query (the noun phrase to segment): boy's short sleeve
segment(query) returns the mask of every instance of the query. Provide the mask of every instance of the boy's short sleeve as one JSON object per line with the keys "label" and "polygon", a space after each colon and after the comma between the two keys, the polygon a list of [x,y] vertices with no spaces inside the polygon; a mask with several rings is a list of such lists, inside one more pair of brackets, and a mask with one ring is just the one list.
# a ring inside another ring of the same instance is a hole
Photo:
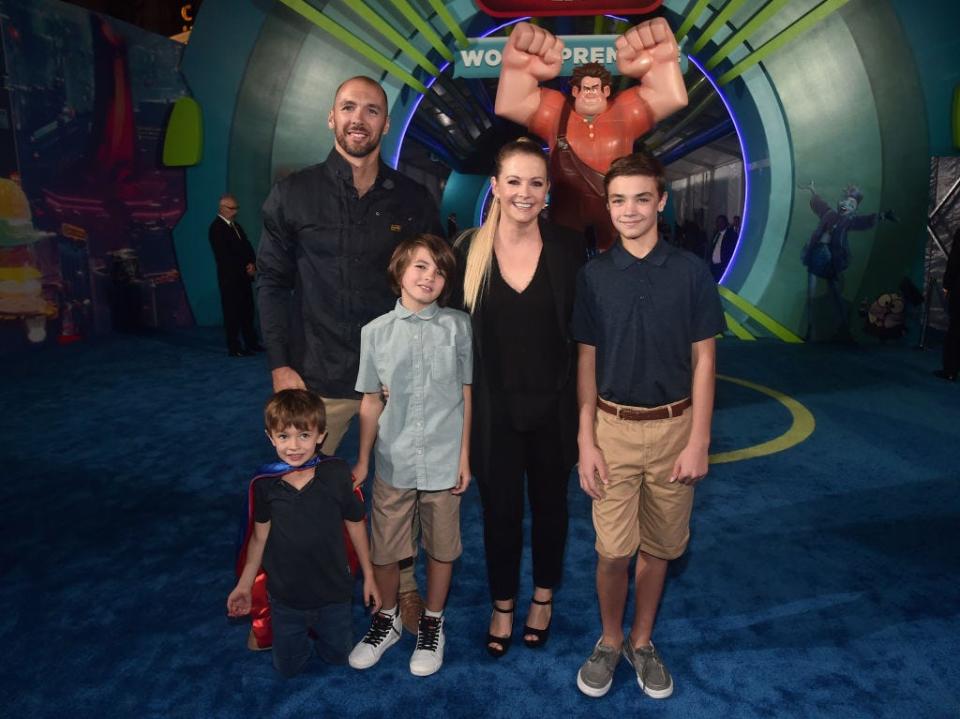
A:
{"label": "boy's short sleeve", "polygon": [[359,366],[355,390],[362,393],[375,393],[381,391],[381,381],[376,368],[374,333],[369,323],[361,329],[361,340]]}
{"label": "boy's short sleeve", "polygon": [[692,337],[694,342],[701,341],[722,332],[727,328],[717,286],[710,272],[705,263],[698,263],[701,265],[696,278],[695,295],[693,309],[693,315],[691,319]]}
{"label": "boy's short sleeve", "polygon": [[472,384],[473,370],[472,329],[469,316],[458,318],[457,331],[456,346],[458,369],[458,373],[461,384],[467,385]]}
{"label": "boy's short sleeve", "polygon": [[597,342],[596,311],[593,294],[589,286],[586,275],[587,266],[583,266],[578,272],[574,306],[571,324],[572,337],[579,343],[596,346]]}
{"label": "boy's short sleeve", "polygon": [[354,490],[348,465],[344,462],[336,461],[337,467],[335,476],[336,488],[336,495],[339,500],[342,518],[346,521],[361,521],[364,517],[364,507]]}
{"label": "boy's short sleeve", "polygon": [[265,523],[271,521],[270,505],[266,498],[267,494],[266,490],[267,488],[266,484],[271,479],[265,478],[256,481],[254,485],[254,509],[254,521],[260,523]]}

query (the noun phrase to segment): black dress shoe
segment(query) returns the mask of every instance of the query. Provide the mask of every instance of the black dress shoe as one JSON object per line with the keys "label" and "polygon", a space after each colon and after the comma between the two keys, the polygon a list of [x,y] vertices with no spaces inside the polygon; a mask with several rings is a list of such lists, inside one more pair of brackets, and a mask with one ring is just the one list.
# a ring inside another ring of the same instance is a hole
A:
{"label": "black dress shoe", "polygon": [[933,372],[934,375],[942,379],[949,381],[955,381],[957,376],[956,373],[952,374],[948,374],[945,370],[940,369]]}
{"label": "black dress shoe", "polygon": [[228,352],[228,356],[231,357],[240,357],[245,356],[242,351],[238,350],[229,350]]}

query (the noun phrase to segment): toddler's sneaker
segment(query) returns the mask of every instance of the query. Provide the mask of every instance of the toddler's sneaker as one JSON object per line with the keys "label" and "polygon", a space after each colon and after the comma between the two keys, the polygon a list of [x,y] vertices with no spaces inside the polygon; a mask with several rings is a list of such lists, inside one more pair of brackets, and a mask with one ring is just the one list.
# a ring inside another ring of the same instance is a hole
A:
{"label": "toddler's sneaker", "polygon": [[438,671],[443,663],[445,637],[443,629],[443,617],[432,617],[423,612],[420,617],[418,629],[416,648],[411,657],[409,666],[411,673],[417,676],[428,676]]}
{"label": "toddler's sneaker", "polygon": [[366,669],[377,663],[388,648],[398,641],[401,635],[402,627],[399,611],[394,616],[381,611],[374,615],[369,629],[365,636],[351,651],[348,658],[349,665],[356,669]]}

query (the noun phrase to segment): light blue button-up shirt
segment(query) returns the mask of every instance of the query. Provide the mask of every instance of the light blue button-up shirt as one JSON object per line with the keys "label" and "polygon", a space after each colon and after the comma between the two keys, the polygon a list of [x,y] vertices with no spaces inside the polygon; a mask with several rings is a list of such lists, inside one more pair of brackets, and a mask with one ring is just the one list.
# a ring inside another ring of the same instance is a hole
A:
{"label": "light blue button-up shirt", "polygon": [[398,301],[394,310],[375,319],[362,328],[359,369],[356,390],[363,393],[379,393],[381,384],[389,388],[389,399],[380,418],[374,453],[378,477],[396,488],[432,491],[450,489],[457,484],[464,418],[463,385],[472,383],[472,335],[470,319],[466,313],[432,304],[417,313],[409,311]]}

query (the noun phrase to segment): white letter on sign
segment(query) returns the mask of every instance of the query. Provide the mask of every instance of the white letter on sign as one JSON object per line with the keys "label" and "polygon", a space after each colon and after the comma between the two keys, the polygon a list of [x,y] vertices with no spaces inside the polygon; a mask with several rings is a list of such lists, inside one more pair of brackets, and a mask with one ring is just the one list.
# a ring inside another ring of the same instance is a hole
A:
{"label": "white letter on sign", "polygon": [[462,60],[465,67],[475,67],[479,66],[483,59],[483,55],[484,53],[482,49],[470,49],[460,51]]}
{"label": "white letter on sign", "polygon": [[487,65],[493,67],[500,66],[502,59],[502,54],[499,50],[492,48],[487,50],[484,56],[484,60]]}

